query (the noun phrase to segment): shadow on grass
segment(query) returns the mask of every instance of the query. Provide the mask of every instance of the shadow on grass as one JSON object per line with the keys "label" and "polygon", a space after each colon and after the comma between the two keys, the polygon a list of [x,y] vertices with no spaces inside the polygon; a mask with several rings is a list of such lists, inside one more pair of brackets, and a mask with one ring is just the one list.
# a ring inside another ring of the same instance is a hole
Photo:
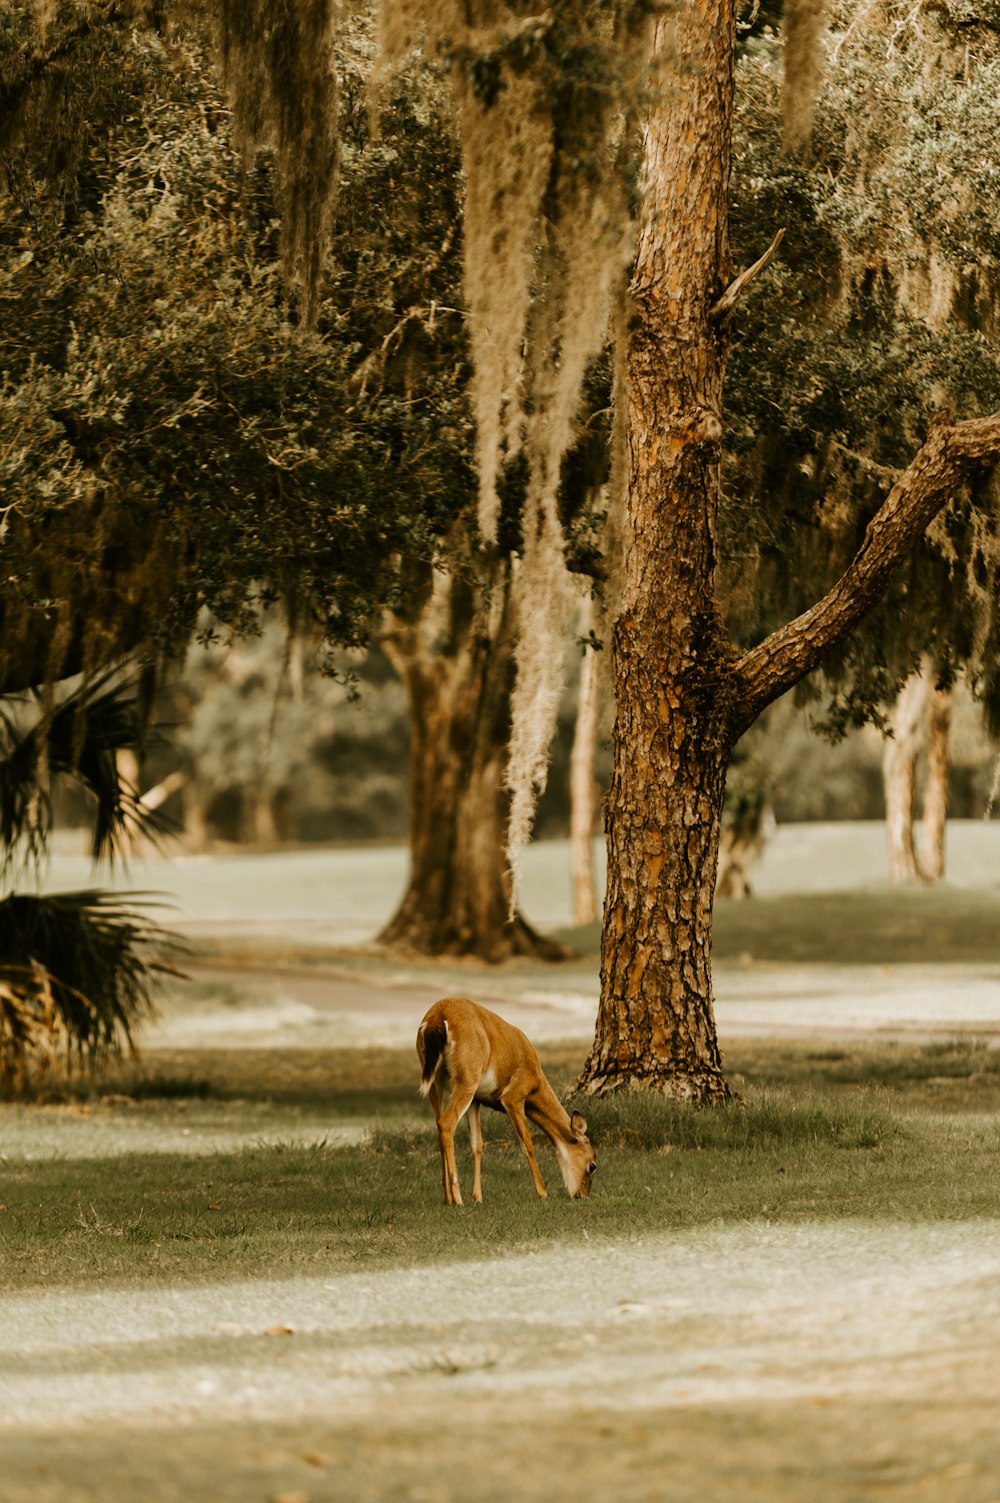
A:
{"label": "shadow on grass", "polygon": [[422,1109],[418,1092],[419,1070],[415,1054],[390,1048],[346,1049],[279,1048],[231,1050],[205,1048],[185,1050],[154,1050],[136,1062],[124,1062],[106,1076],[105,1089],[145,1103],[184,1099],[231,1101],[254,1099],[320,1110],[340,1120],[377,1115],[412,1115]]}
{"label": "shadow on grass", "polygon": [[1000,1111],[1000,1051],[981,1038],[964,1037],[921,1043],[859,1039],[844,1044],[820,1046],[806,1041],[768,1040],[742,1040],[729,1051],[726,1061],[729,1080],[741,1092],[749,1083],[763,1088],[820,1089],[846,1094],[870,1087],[884,1091],[894,1104],[909,1112],[942,1108],[957,1112]]}
{"label": "shadow on grass", "polygon": [[[128,1154],[88,1159],[44,1159],[0,1164],[0,1288],[92,1287],[274,1277],[502,1256],[553,1243],[574,1244],[583,1236],[604,1242],[718,1224],[851,1218],[921,1221],[1000,1215],[1000,1181],[994,1171],[1000,1136],[995,1117],[904,1113],[883,1090],[813,1086],[807,1089],[750,1086],[741,1104],[701,1109],[640,1094],[586,1103],[599,1164],[593,1197],[583,1203],[567,1199],[549,1145],[539,1142],[539,1159],[551,1198],[536,1198],[521,1149],[503,1116],[485,1113],[484,1204],[455,1210],[441,1205],[439,1157],[432,1119],[419,1128],[383,1118],[368,1141],[349,1147],[274,1141],[193,1158],[178,1153]],[[471,1189],[471,1157],[464,1132],[459,1143],[459,1172],[467,1195]]]}
{"label": "shadow on grass", "polygon": [[[676,1150],[740,1153],[811,1145],[853,1149],[873,1149],[883,1146],[901,1131],[901,1120],[883,1094],[875,1090],[854,1093],[850,1099],[784,1087],[768,1088],[752,1087],[744,1098],[725,1106],[698,1107],[645,1092],[622,1092],[605,1099],[573,1097],[566,1104],[585,1112],[594,1148],[659,1153]],[[426,1133],[382,1124],[372,1132],[371,1147],[375,1154],[426,1152]],[[482,1125],[486,1141],[509,1140],[512,1130],[502,1113],[482,1113]]]}

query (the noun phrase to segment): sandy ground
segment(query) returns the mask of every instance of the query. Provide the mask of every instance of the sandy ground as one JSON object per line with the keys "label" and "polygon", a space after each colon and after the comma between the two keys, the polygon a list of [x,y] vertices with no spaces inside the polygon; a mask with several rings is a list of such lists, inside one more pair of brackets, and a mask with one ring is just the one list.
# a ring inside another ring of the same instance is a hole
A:
{"label": "sandy ground", "polygon": [[621,1498],[925,1498],[984,1500],[1000,1497],[1000,1439],[996,1429],[1000,1350],[1000,1228],[992,1222],[907,1228],[817,1223],[794,1228],[757,1226],[523,1253],[482,1263],[186,1289],[22,1296],[0,1299],[0,1495],[8,1503],[24,1499],[399,1499],[532,1498],[597,1499],[613,1488]]}
{"label": "sandy ground", "polygon": [[[405,847],[307,848],[287,853],[135,858],[127,867],[98,873],[101,884],[159,894],[170,906],[159,915],[165,924],[181,929],[195,939],[224,936],[234,940],[288,939],[293,930],[298,942],[343,945],[368,943],[393,912],[405,887],[408,859]],[[759,896],[885,889],[889,877],[884,825],[872,821],[780,825],[754,870],[754,890]],[[570,866],[567,840],[534,841],[523,855],[522,909],[542,930],[571,923]],[[1000,889],[1000,820],[948,821],[948,886]],[[87,856],[59,844],[48,869],[44,885],[52,890],[93,885],[95,873]],[[598,891],[603,886],[605,866],[604,840],[594,839],[593,853]]]}
{"label": "sandy ground", "polygon": [[[593,966],[574,965],[546,971],[520,968],[496,972],[441,965],[426,973],[398,971],[384,964],[358,969],[298,970],[196,965],[189,970],[195,981],[238,989],[252,1004],[237,1011],[222,1004],[168,1015],[144,1033],[144,1042],[155,1047],[227,1046],[256,1048],[269,1041],[318,1046],[384,1045],[411,1047],[422,1013],[441,995],[467,995],[498,1010],[537,1040],[591,1040],[598,998]],[[734,1035],[772,1036],[869,1034],[912,1037],[973,1035],[1000,1041],[1000,967],[946,965],[834,966],[720,964],[715,967],[716,1015],[721,1042]]]}

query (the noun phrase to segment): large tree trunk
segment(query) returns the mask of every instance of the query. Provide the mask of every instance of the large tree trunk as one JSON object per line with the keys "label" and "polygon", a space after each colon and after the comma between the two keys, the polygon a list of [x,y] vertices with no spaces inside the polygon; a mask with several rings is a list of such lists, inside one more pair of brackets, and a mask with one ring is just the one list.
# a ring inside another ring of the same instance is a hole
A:
{"label": "large tree trunk", "polygon": [[[655,27],[660,100],[648,123],[645,146],[645,193],[621,382],[628,456],[623,595],[613,634],[616,705],[614,772],[608,801],[608,877],[603,928],[601,997],[594,1044],[580,1081],[589,1092],[639,1085],[702,1100],[727,1098],[714,1022],[710,954],[713,899],[726,772],[732,748],[729,687],[733,655],[715,605],[722,388],[727,339],[710,315],[730,276],[727,201],[733,78],[734,17],[731,0],[689,0],[672,23],[662,18]],[[681,60],[670,78],[670,59]]]}
{"label": "large tree trunk", "polygon": [[726,325],[748,280],[775,249],[730,284],[726,217],[735,36],[732,0],[690,0],[655,25],[655,59],[662,69],[645,135],[645,183],[637,260],[619,366],[618,401],[624,403],[628,455],[623,596],[613,635],[616,697],[615,764],[608,804],[608,877],[602,945],[601,995],[594,1044],[578,1084],[591,1092],[635,1085],[706,1102],[728,1099],[714,1022],[710,953],[714,889],[726,769],[737,740],[764,709],[819,664],[884,596],[896,567],[963,481],[1000,455],[1000,415],[953,424],[943,414],[870,523],[858,553],[829,593],[740,657],[727,640],[715,603],[716,530]]}
{"label": "large tree trunk", "polygon": [[410,871],[407,888],[397,912],[379,936],[381,943],[422,955],[469,955],[496,963],[520,954],[558,959],[562,950],[536,933],[519,913],[510,919],[510,877],[505,858],[505,834],[509,798],[504,781],[513,671],[513,634],[508,580],[483,599],[475,587],[455,576],[438,573],[425,606],[415,621],[394,617],[382,644],[407,689],[411,707]]}

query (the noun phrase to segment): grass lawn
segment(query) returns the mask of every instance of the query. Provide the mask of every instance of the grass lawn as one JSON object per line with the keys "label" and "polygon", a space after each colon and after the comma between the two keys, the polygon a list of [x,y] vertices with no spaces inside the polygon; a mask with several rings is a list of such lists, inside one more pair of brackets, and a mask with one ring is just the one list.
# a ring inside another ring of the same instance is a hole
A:
{"label": "grass lawn", "polygon": [[[1000,964],[1000,891],[993,887],[980,890],[944,888],[831,892],[810,892],[759,896],[747,901],[720,900],[716,903],[713,930],[713,958],[719,962],[750,959],[764,963],[868,964],[918,963],[927,964]],[[600,927],[596,924],[556,929],[553,937],[580,954],[600,954]]]}
{"label": "grass lawn", "polygon": [[[433,1118],[415,1094],[415,1063],[408,1050],[209,1050],[151,1053],[140,1076],[127,1068],[91,1099],[0,1109],[0,1138],[8,1152],[0,1167],[0,1290],[156,1284],[425,1263],[518,1252],[549,1243],[604,1240],[709,1224],[859,1218],[905,1222],[999,1216],[1000,1053],[969,1041],[919,1046],[863,1042],[835,1048],[800,1043],[741,1041],[728,1052],[729,1077],[742,1098],[728,1108],[699,1110],[642,1096],[584,1103],[600,1164],[591,1200],[569,1202],[544,1139],[541,1162],[551,1199],[538,1201],[506,1118],[485,1112],[484,1205],[455,1211],[442,1206]],[[57,1119],[72,1136],[61,1153],[25,1157],[32,1133]],[[581,1062],[578,1048],[549,1048],[541,1054],[554,1085],[565,1088]],[[164,1150],[135,1152],[129,1144],[142,1127]],[[344,1126],[372,1128],[362,1142],[337,1143]],[[464,1129],[459,1163],[467,1195],[472,1186]],[[88,1148],[88,1135],[105,1133],[104,1150]]]}

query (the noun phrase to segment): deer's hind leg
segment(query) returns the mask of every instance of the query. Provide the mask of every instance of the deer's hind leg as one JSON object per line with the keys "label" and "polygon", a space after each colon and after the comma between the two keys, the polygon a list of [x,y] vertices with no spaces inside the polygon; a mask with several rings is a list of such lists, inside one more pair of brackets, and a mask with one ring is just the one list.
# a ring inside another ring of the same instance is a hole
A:
{"label": "deer's hind leg", "polygon": [[455,1131],[459,1122],[473,1102],[474,1087],[461,1087],[456,1082],[453,1086],[447,1105],[437,1118],[443,1166],[445,1204],[463,1205],[459,1182],[454,1143]]}
{"label": "deer's hind leg", "polygon": [[448,1165],[441,1130],[441,1122],[443,1106],[443,1092],[435,1079],[429,1088],[428,1096],[434,1112],[438,1134],[442,1174],[442,1183],[445,1203],[450,1204]]}
{"label": "deer's hind leg", "polygon": [[474,1099],[468,1108],[468,1118],[474,1165],[473,1201],[480,1204],[482,1200],[481,1177],[481,1164],[484,1142],[481,1127],[479,1105]]}

